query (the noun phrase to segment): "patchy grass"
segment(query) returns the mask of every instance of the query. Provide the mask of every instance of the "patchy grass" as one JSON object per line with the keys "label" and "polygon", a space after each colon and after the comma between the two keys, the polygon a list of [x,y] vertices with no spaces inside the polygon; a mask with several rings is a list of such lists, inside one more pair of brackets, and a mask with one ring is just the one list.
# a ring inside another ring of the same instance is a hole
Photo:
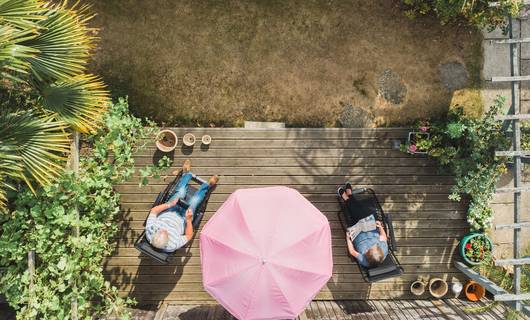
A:
{"label": "patchy grass", "polygon": [[451,108],[458,106],[462,106],[466,114],[476,118],[480,117],[483,113],[484,109],[484,104],[481,93],[480,89],[474,88],[465,88],[467,89],[456,90],[453,94],[450,105]]}
{"label": "patchy grass", "polygon": [[[292,126],[335,126],[343,105],[351,104],[369,111],[376,125],[382,126],[406,124],[419,118],[446,113],[453,95],[445,89],[439,79],[438,64],[450,61],[458,61],[465,64],[471,80],[470,88],[480,82],[481,56],[479,52],[481,35],[472,28],[459,25],[441,26],[438,20],[427,18],[411,20],[402,14],[397,1],[307,1],[236,1],[90,0],[97,15],[93,24],[102,28],[100,32],[101,41],[91,68],[103,76],[115,95],[128,95],[132,111],[139,116],[147,116],[169,125],[238,126],[245,120],[283,121]],[[378,99],[377,80],[386,68],[400,75],[407,88],[406,100],[400,105],[387,104]]]}

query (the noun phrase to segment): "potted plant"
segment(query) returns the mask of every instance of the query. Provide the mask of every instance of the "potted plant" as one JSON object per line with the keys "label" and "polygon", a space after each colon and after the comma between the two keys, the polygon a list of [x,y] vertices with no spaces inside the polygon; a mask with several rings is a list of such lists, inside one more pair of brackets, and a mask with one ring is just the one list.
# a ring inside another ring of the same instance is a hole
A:
{"label": "potted plant", "polygon": [[486,234],[482,233],[469,233],[463,237],[459,244],[459,252],[462,258],[467,265],[473,266],[481,264],[485,259],[489,257],[492,251],[493,245],[492,241]]}
{"label": "potted plant", "polygon": [[159,150],[163,152],[170,152],[174,150],[176,148],[178,140],[177,136],[172,130],[164,129],[166,130],[162,130],[157,134],[156,139],[156,145]]}
{"label": "potted plant", "polygon": [[410,154],[427,154],[428,148],[430,146],[429,142],[430,134],[428,131],[429,128],[427,123],[423,123],[418,126],[418,131],[412,131],[408,133],[407,143],[401,145],[401,151],[406,152]]}

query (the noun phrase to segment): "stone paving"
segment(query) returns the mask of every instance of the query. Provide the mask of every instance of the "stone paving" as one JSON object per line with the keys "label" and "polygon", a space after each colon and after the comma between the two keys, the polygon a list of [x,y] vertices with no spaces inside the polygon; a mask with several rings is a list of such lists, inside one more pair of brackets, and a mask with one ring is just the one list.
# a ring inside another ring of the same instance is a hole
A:
{"label": "stone paving", "polygon": [[[484,81],[482,92],[483,101],[486,106],[492,105],[497,95],[501,95],[506,97],[508,107],[511,103],[511,87],[510,83],[493,83],[489,80],[493,76],[510,76],[510,45],[504,44],[497,44],[492,41],[509,38],[509,36],[504,34],[498,29],[491,32],[484,31],[483,49],[484,55],[483,77]],[[491,207],[495,210],[494,220],[494,224],[502,224],[513,223],[513,194],[496,194]],[[499,257],[513,257],[513,230],[499,230],[491,233],[496,246],[495,256]],[[526,38],[530,37],[530,21],[527,16],[522,19],[514,19],[513,28],[513,33],[515,39],[517,37]],[[523,44],[519,52],[521,58],[521,75],[530,75],[530,44]],[[521,101],[521,113],[530,113],[530,82],[522,82],[520,91]],[[530,193],[523,193],[523,204],[522,221],[530,221]],[[513,178],[511,174],[508,174],[499,181],[498,187],[506,187],[513,186]],[[530,245],[530,232],[522,232],[523,236],[523,249]],[[523,179],[526,183],[530,183],[530,175],[526,174]]]}

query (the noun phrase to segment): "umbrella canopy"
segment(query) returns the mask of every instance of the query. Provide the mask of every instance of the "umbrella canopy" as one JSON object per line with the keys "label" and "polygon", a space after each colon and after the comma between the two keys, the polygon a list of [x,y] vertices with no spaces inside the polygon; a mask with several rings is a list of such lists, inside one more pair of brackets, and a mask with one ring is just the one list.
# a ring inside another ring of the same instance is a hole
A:
{"label": "umbrella canopy", "polygon": [[240,320],[261,319],[285,319],[294,318],[303,311],[312,299],[331,277],[332,269],[331,233],[329,223],[324,215],[297,191],[286,187],[268,187],[270,188],[240,189],[233,193],[204,227],[200,235],[200,250],[204,288],[231,313]]}

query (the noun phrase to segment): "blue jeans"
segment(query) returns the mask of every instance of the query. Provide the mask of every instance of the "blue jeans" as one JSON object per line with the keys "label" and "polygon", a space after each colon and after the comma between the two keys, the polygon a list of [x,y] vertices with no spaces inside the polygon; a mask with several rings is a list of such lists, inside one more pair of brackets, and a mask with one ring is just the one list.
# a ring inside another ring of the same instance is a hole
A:
{"label": "blue jeans", "polygon": [[[192,172],[187,172],[182,175],[180,180],[177,185],[175,194],[168,200],[171,201],[177,199],[175,198],[183,199],[185,198],[188,190],[188,185],[193,176]],[[192,197],[189,202],[190,208],[195,215],[195,211],[200,204],[204,199],[209,187],[209,183],[203,183],[197,191]],[[183,210],[177,210],[179,212]]]}

